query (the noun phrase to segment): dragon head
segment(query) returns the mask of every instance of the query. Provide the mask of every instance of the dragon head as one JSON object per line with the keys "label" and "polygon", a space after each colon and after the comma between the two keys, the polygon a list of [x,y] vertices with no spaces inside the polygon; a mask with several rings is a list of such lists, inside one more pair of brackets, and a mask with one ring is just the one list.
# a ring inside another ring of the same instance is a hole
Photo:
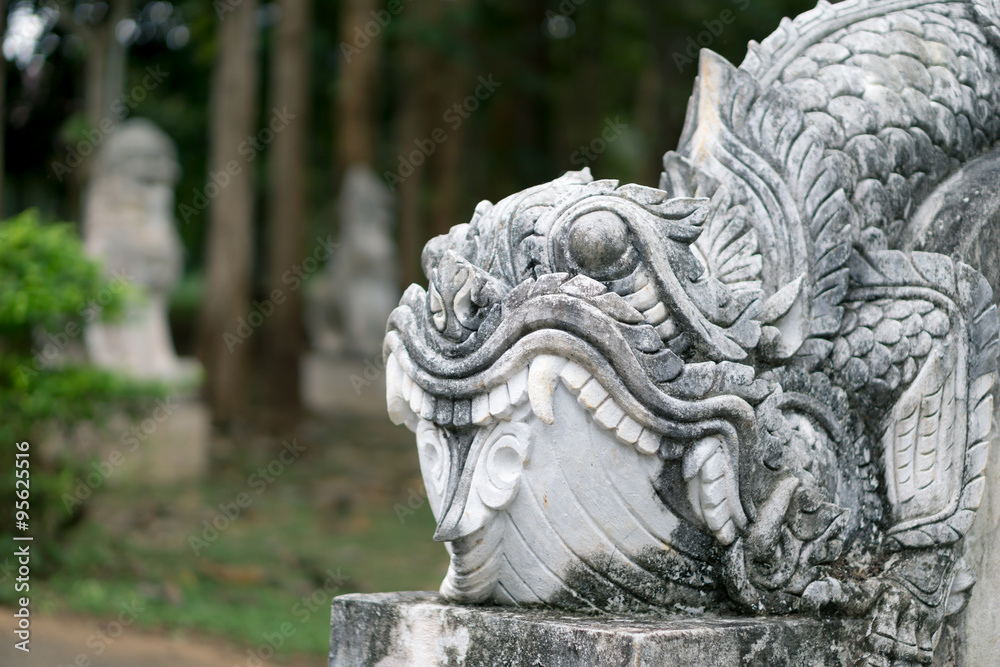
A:
{"label": "dragon head", "polygon": [[[434,538],[448,542],[453,564],[442,591],[458,600],[480,600],[490,596],[524,601],[527,594],[497,593],[513,586],[499,561],[510,563],[513,533],[522,551],[535,542],[527,536],[543,524],[560,533],[601,511],[586,497],[603,488],[628,498],[628,486],[645,477],[648,491],[642,499],[623,500],[613,522],[643,524],[644,539],[617,536],[604,524],[586,544],[611,549],[631,538],[636,553],[626,560],[663,559],[664,545],[695,543],[689,554],[670,554],[673,561],[631,573],[618,588],[643,589],[646,570],[683,571],[675,577],[685,592],[660,594],[686,601],[688,589],[711,588],[716,582],[709,563],[720,560],[713,550],[734,542],[757,502],[752,494],[741,496],[741,470],[740,460],[757,446],[754,407],[773,391],[742,362],[761,338],[762,292],[753,284],[735,288],[712,277],[696,244],[711,206],[706,198],[670,198],[665,190],[593,180],[586,169],[477,208],[472,220],[427,243],[421,260],[429,287],[410,286],[389,321],[386,340],[388,412],[393,421],[415,430],[429,501],[439,524]],[[514,559],[541,558],[549,571],[599,571],[590,546],[581,545],[562,554],[520,554]],[[536,592],[531,594],[546,603],[555,596]],[[698,535],[679,539],[677,530]]]}

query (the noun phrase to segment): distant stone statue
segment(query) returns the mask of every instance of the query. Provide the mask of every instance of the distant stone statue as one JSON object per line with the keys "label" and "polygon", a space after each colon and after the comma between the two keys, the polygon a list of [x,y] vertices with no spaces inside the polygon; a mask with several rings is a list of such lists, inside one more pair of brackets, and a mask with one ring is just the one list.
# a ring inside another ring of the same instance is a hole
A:
{"label": "distant stone statue", "polygon": [[[864,619],[863,630],[849,639],[850,661],[832,662],[813,654],[783,664],[930,665],[945,622],[966,607],[976,578],[964,549],[985,489],[997,486],[987,471],[998,348],[998,316],[989,280],[972,266],[976,238],[996,238],[996,191],[983,174],[995,169],[1000,129],[1000,1],[905,2],[860,0],[817,6],[754,45],[740,68],[705,50],[679,148],[666,154],[659,188],[592,179],[588,169],[477,207],[470,221],[429,242],[422,256],[429,287],[411,286],[390,318],[385,344],[387,399],[390,418],[414,431],[429,502],[452,560],[440,593],[450,601],[611,612],[732,612],[765,615],[808,613]],[[992,610],[967,619],[986,628],[996,608],[994,587]],[[995,519],[985,551],[996,553]]]}
{"label": "distant stone statue", "polygon": [[307,324],[313,348],[321,352],[340,353],[369,358],[380,356],[386,320],[399,298],[397,283],[396,250],[393,238],[394,225],[393,198],[382,180],[368,166],[354,165],[344,176],[339,207],[340,237],[338,248],[333,260],[310,289]]}
{"label": "distant stone statue", "polygon": [[86,251],[102,261],[108,275],[122,275],[142,292],[120,322],[94,322],[86,332],[87,353],[95,365],[124,372],[134,377],[147,379],[184,380],[197,375],[196,365],[176,356],[167,318],[168,297],[182,274],[182,247],[173,216],[175,187],[179,174],[176,146],[162,130],[146,119],[131,119],[121,124],[99,149],[86,197],[83,231]]}

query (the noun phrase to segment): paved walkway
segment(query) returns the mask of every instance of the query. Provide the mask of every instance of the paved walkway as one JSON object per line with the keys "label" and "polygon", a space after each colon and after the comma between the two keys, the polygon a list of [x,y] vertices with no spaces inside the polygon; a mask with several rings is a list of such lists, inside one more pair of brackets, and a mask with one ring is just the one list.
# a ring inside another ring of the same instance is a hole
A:
{"label": "paved walkway", "polygon": [[[13,632],[15,626],[12,609],[0,606],[0,667],[248,667],[248,655],[222,641],[214,641],[201,638],[171,637],[127,627],[118,638],[111,640],[101,633],[108,621],[70,616],[53,617],[32,615],[30,653],[25,653],[14,648],[15,639]],[[273,666],[300,667],[323,665],[323,658],[311,659],[300,657],[284,663],[272,662]]]}

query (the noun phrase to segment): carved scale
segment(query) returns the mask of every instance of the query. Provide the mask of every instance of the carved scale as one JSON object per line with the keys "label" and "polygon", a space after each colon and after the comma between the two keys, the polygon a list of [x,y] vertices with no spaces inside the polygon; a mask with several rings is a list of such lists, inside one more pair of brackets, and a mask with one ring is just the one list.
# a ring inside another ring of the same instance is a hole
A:
{"label": "carved scale", "polygon": [[941,254],[900,251],[916,219],[928,223],[920,204],[972,160],[994,150],[1000,137],[1000,7],[997,0],[930,2],[919,0],[847,0],[786,20],[737,67],[705,50],[679,149],[666,155],[659,189],[592,178],[586,169],[477,208],[471,221],[428,243],[422,259],[430,288],[411,286],[390,318],[385,343],[388,413],[415,432],[429,500],[452,562],[440,593],[451,600],[608,611],[829,613],[870,618],[857,658],[866,665],[929,663],[945,617],[961,610],[975,577],[959,556],[983,492],[997,360],[997,313],[988,284],[974,269]]}

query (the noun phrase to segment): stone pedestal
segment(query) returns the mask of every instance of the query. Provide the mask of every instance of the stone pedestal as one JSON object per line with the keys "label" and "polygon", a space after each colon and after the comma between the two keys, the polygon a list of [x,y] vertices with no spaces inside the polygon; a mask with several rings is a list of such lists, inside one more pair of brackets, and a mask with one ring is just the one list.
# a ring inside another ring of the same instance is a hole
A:
{"label": "stone pedestal", "polygon": [[330,667],[461,666],[469,667],[524,666],[564,667],[590,664],[605,667],[648,665],[683,665],[687,667],[756,666],[838,666],[852,664],[851,647],[865,631],[864,622],[851,619],[822,620],[797,617],[755,618],[751,617],[617,616],[572,614],[555,610],[526,609],[492,606],[470,606],[451,604],[429,591],[396,593],[343,595],[333,600]]}
{"label": "stone pedestal", "polygon": [[[138,435],[140,443],[133,453],[129,453],[118,480],[134,483],[138,482],[156,485],[166,485],[203,478],[208,470],[211,427],[210,411],[202,401],[193,398],[177,400],[173,412],[157,423],[156,417],[164,414],[155,412],[143,420],[129,422],[130,434],[140,433],[144,435],[152,429],[144,443]],[[127,451],[135,445],[134,441],[128,441]],[[120,437],[117,447],[123,444]]]}
{"label": "stone pedestal", "polygon": [[210,412],[205,404],[193,396],[182,397],[172,396],[158,402],[146,416],[131,418],[123,414],[116,415],[100,428],[88,423],[79,425],[68,439],[57,432],[45,433],[45,450],[52,455],[67,450],[80,460],[91,461],[87,474],[97,475],[89,486],[133,484],[164,486],[203,478],[208,471],[211,423]]}

